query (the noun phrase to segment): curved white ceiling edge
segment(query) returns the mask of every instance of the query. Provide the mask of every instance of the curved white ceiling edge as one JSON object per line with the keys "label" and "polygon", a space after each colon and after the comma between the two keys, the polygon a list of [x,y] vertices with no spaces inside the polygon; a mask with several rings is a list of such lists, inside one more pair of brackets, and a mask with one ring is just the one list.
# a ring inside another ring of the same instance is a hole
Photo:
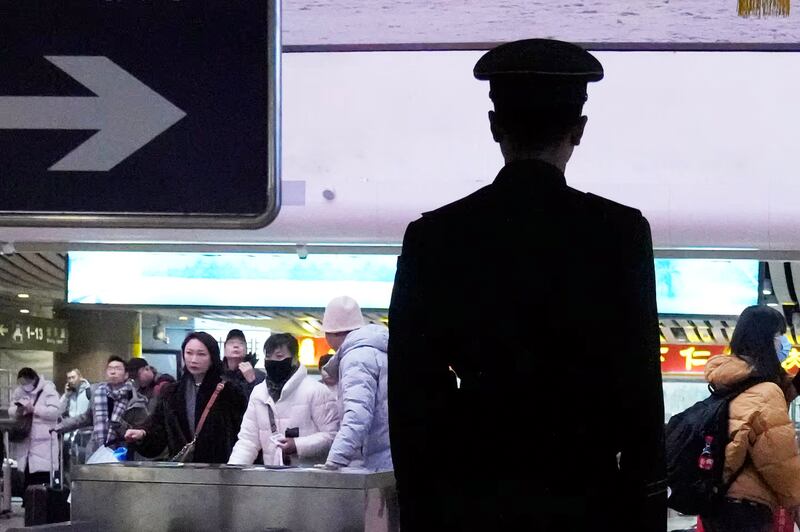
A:
{"label": "curved white ceiling edge", "polygon": [[[284,54],[283,180],[305,182],[304,206],[285,206],[271,226],[255,231],[34,228],[0,228],[0,242],[265,243],[269,242],[398,244],[408,223],[425,211],[455,200],[491,182],[502,164],[498,146],[491,141],[486,114],[490,107],[487,84],[474,80],[470,71],[480,52],[374,52]],[[710,247],[800,250],[795,201],[800,195],[800,150],[796,148],[794,125],[800,122],[800,54],[736,52],[597,52],[606,69],[606,79],[589,87],[588,130],[566,171],[569,184],[642,209],[650,221],[656,248]],[[322,197],[325,189],[335,192],[333,201]]]}

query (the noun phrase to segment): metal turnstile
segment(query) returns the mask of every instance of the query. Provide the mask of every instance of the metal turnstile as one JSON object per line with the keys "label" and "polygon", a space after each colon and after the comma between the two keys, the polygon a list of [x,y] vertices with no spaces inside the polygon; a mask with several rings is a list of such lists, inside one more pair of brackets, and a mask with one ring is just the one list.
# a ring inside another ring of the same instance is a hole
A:
{"label": "metal turnstile", "polygon": [[214,532],[225,531],[250,532],[278,531],[307,532],[395,532],[399,530],[399,514],[393,472],[370,473],[365,471],[333,472],[308,469],[272,469],[262,466],[251,467],[169,463],[127,462],[118,464],[82,465],[74,467],[72,479],[72,520],[93,522],[104,532],[189,532]]}

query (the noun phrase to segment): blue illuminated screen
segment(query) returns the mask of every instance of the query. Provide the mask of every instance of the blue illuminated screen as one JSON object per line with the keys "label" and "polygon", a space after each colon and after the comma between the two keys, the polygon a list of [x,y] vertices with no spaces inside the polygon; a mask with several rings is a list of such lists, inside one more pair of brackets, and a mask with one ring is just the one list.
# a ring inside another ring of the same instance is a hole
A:
{"label": "blue illuminated screen", "polygon": [[[296,254],[263,253],[84,252],[69,252],[67,296],[68,303],[173,306],[323,308],[332,298],[342,295],[354,297],[364,308],[388,309],[396,268],[396,255],[312,254],[301,260]],[[656,259],[655,264],[659,313],[666,314],[708,315],[738,315],[744,308],[758,301],[758,261],[747,260]]]}
{"label": "blue illuminated screen", "polygon": [[673,259],[655,259],[655,265],[658,309],[660,314],[713,315],[738,315],[748,306],[758,304],[759,264],[757,260]]}
{"label": "blue illuminated screen", "polygon": [[397,259],[395,255],[312,254],[301,260],[296,254],[194,253],[127,252],[70,252],[69,257],[67,299],[69,303],[182,306],[323,308],[334,297],[348,295],[356,299],[363,308],[385,309],[389,306]]}

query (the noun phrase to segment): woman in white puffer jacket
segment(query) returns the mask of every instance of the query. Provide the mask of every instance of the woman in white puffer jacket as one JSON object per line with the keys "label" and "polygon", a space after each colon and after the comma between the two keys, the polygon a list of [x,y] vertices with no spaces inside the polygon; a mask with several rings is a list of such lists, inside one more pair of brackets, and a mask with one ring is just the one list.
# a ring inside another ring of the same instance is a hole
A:
{"label": "woman in white puffer jacket", "polygon": [[289,334],[273,334],[264,345],[266,377],[265,381],[255,387],[251,395],[238,437],[228,463],[234,465],[251,465],[262,450],[264,465],[284,465],[311,466],[325,459],[339,428],[339,416],[335,398],[323,384],[308,376],[306,368],[299,363],[297,340]]}

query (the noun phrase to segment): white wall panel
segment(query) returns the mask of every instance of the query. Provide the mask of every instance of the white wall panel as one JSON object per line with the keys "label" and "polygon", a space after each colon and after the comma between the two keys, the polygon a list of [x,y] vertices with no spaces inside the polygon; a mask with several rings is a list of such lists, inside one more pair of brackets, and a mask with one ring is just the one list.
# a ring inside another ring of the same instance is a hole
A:
{"label": "white wall panel", "polygon": [[[586,134],[566,172],[570,184],[643,209],[651,223],[656,247],[697,246],[800,250],[796,203],[800,195],[800,152],[797,148],[795,127],[800,121],[800,53],[695,52],[597,52],[606,69],[606,79],[590,86],[586,112],[590,118]],[[221,243],[311,242],[398,243],[407,224],[422,212],[454,200],[490,182],[503,162],[488,130],[488,85],[472,79],[471,69],[480,52],[377,52],[284,54],[283,179],[306,182],[305,206],[285,206],[274,225],[258,231],[110,230],[0,228],[0,241],[216,242]],[[324,189],[332,189],[337,197],[331,202],[321,196]]]}

